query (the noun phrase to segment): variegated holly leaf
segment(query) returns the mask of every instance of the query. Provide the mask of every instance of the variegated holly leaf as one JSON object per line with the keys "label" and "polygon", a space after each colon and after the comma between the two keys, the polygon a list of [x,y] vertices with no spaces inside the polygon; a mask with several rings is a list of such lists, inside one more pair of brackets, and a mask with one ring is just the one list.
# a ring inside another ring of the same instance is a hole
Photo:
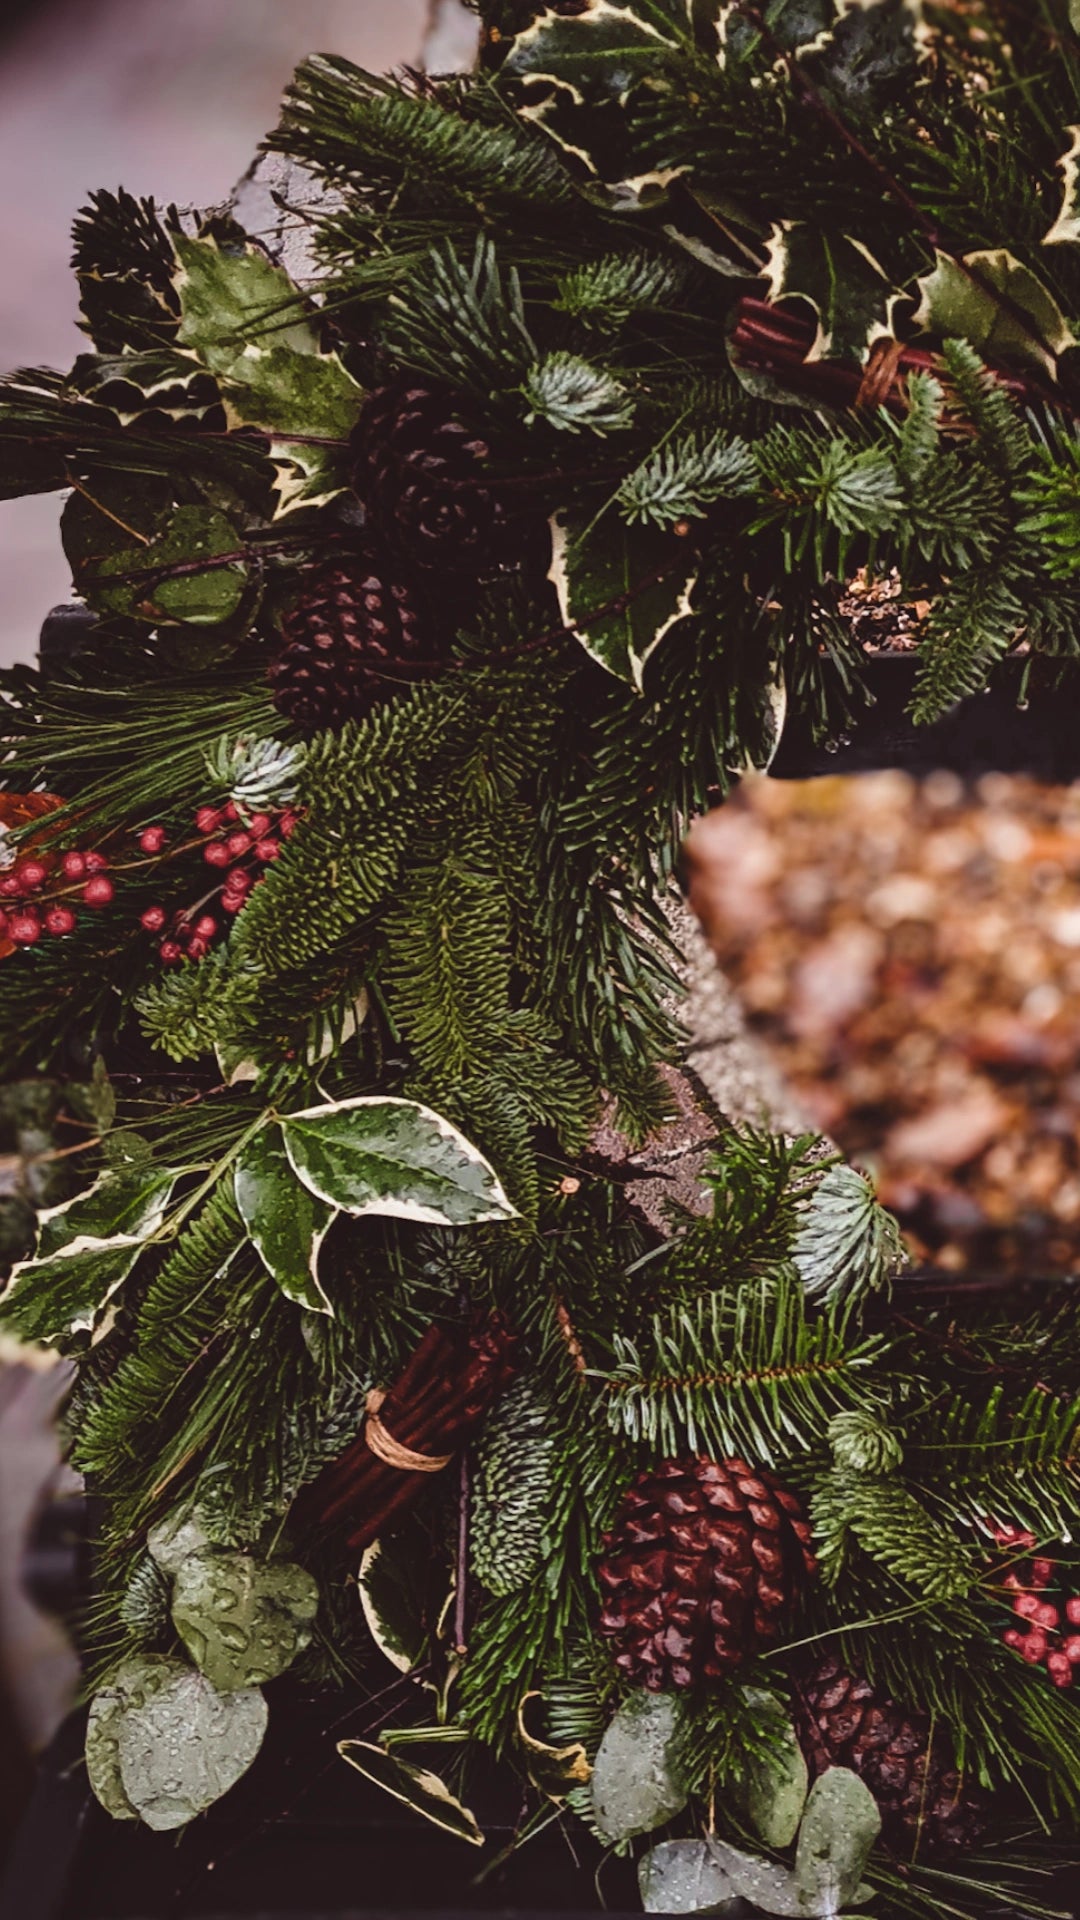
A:
{"label": "variegated holly leaf", "polygon": [[366,1096],[308,1109],[281,1119],[286,1151],[298,1179],[317,1198],[353,1216],[379,1214],[449,1227],[507,1220],[515,1211],[489,1162],[451,1123],[416,1101],[382,1096]]}
{"label": "variegated holly leaf", "polygon": [[22,1339],[46,1342],[93,1329],[105,1307],[132,1270],[147,1241],[163,1222],[178,1174],[170,1170],[120,1172],[109,1169],[87,1192],[39,1217],[39,1239],[35,1255],[15,1265],[0,1300],[0,1322]]}
{"label": "variegated holly leaf", "polygon": [[299,1181],[286,1152],[281,1128],[270,1123],[249,1141],[236,1164],[234,1180],[237,1205],[251,1239],[265,1266],[287,1298],[308,1309],[332,1314],[333,1310],[318,1278],[318,1258],[325,1237],[336,1216],[336,1210]]}
{"label": "variegated holly leaf", "polygon": [[1080,126],[1073,125],[1066,128],[1071,142],[1057,162],[1062,178],[1062,201],[1057,217],[1043,239],[1044,246],[1080,242]]}
{"label": "variegated holly leaf", "polygon": [[359,1740],[342,1740],[337,1749],[342,1758],[370,1781],[448,1833],[474,1846],[484,1845],[484,1837],[472,1812],[453,1796],[440,1778],[432,1772],[417,1767],[375,1744]]}
{"label": "variegated holly leaf", "polygon": [[598,520],[584,512],[565,513],[552,520],[552,559],[549,576],[555,587],[561,618],[592,658],[611,673],[640,691],[646,660],[675,623],[690,611],[689,601],[697,570],[694,555],[679,538],[647,525],[629,529],[615,511],[609,510]]}
{"label": "variegated holly leaf", "polygon": [[844,234],[831,234],[803,222],[783,221],[773,228],[767,246],[768,297],[773,303],[796,298],[811,306],[817,318],[817,334],[807,356],[808,360],[853,360],[863,365],[876,339],[893,337],[893,308],[902,296],[862,242]]}
{"label": "variegated holly leaf", "polygon": [[271,436],[270,452],[279,469],[280,512],[329,500],[347,484],[347,442],[365,394],[335,353],[323,352],[302,296],[285,271],[249,242],[242,251],[223,251],[211,237],[194,239],[177,233],[173,239],[180,267],[173,281],[182,307],[178,341],[218,378],[230,425],[259,427]]}
{"label": "variegated holly leaf", "polygon": [[[152,350],[114,355],[82,354],[76,360],[63,389],[66,398],[81,397],[109,410],[122,425],[168,420],[173,423],[203,421],[212,410],[221,406],[221,396],[214,376],[187,356],[167,347]],[[147,415],[154,415],[154,421],[147,422]]]}
{"label": "variegated holly leaf", "polygon": [[593,99],[607,95],[621,102],[637,80],[654,75],[658,59],[678,52],[688,42],[687,10],[663,4],[663,0],[633,0],[624,6],[615,0],[585,0],[581,10],[570,14],[547,8],[515,36],[500,69],[502,80],[552,81]]}
{"label": "variegated holly leaf", "polygon": [[934,270],[917,281],[922,298],[915,319],[917,325],[942,337],[961,337],[990,359],[1012,359],[1034,364],[1056,379],[1056,356],[1074,344],[1074,335],[1058,304],[1042,281],[1004,248],[968,253],[961,263],[938,251]]}

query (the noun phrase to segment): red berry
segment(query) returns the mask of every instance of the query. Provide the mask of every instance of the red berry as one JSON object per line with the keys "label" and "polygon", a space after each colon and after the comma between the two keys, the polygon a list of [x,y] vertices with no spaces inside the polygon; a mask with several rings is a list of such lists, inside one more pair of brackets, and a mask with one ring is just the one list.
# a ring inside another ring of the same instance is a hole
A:
{"label": "red berry", "polygon": [[260,839],[269,832],[272,824],[271,816],[262,811],[252,815],[248,821],[248,829],[254,839]]}
{"label": "red berry", "polygon": [[1072,1664],[1080,1663],[1080,1635],[1073,1635],[1066,1638],[1063,1647],[1063,1651]]}
{"label": "red berry", "polygon": [[215,867],[224,867],[230,864],[231,857],[227,843],[222,840],[213,840],[208,843],[204,849],[204,858],[207,863]]}
{"label": "red berry", "polygon": [[16,875],[25,889],[36,889],[44,883],[48,876],[48,869],[40,860],[28,859],[20,862],[16,868]]}
{"label": "red berry", "polygon": [[8,915],[0,908],[0,940],[6,937],[8,932]]}
{"label": "red berry", "polygon": [[282,836],[287,839],[291,837],[295,830],[297,823],[296,815],[290,811],[284,811],[279,822],[279,831]]}
{"label": "red berry", "polygon": [[254,849],[256,857],[262,862],[269,863],[279,859],[281,852],[281,847],[278,841],[268,838],[263,838],[257,842]]}
{"label": "red berry", "polygon": [[103,906],[111,902],[114,896],[113,883],[104,875],[99,873],[90,878],[82,889],[82,899],[90,906]]}
{"label": "red berry", "polygon": [[87,871],[87,862],[85,854],[81,851],[72,849],[64,854],[62,862],[62,869],[65,876],[70,879],[81,879]]}
{"label": "red berry", "polygon": [[220,810],[208,805],[199,808],[194,817],[195,826],[200,833],[213,834],[221,823],[222,817]]}
{"label": "red berry", "polygon": [[250,851],[252,843],[251,835],[245,831],[241,830],[229,835],[226,844],[230,855],[235,859],[242,857]]}
{"label": "red berry", "polygon": [[153,825],[143,830],[139,836],[139,846],[146,853],[152,855],[159,853],[164,847],[167,841],[166,829],[160,825]]}
{"label": "red berry", "polygon": [[1041,1603],[1031,1617],[1034,1624],[1041,1628],[1048,1630],[1056,1630],[1060,1624],[1060,1610],[1055,1606],[1049,1603]]}
{"label": "red berry", "polygon": [[20,879],[13,872],[4,875],[0,880],[0,897],[9,898],[18,898],[22,896],[23,890],[23,885]]}
{"label": "red berry", "polygon": [[167,917],[166,911],[161,905],[153,905],[144,911],[140,916],[140,923],[148,932],[157,932],[165,925]]}
{"label": "red berry", "polygon": [[1025,1643],[1026,1636],[1017,1628],[1009,1628],[1002,1635],[1003,1643],[1015,1650],[1020,1651]]}
{"label": "red berry", "polygon": [[1080,1595],[1069,1597],[1066,1603],[1065,1610],[1067,1619],[1072,1625],[1080,1627]]}
{"label": "red berry", "polygon": [[8,926],[9,937],[17,945],[30,945],[37,942],[41,934],[41,925],[36,913],[31,910],[26,910],[12,915],[9,919]]}
{"label": "red berry", "polygon": [[1024,1636],[1019,1650],[1025,1660],[1030,1664],[1040,1664],[1047,1655],[1048,1643],[1045,1633],[1036,1629]]}
{"label": "red berry", "polygon": [[1060,1689],[1071,1685],[1073,1676],[1072,1666],[1063,1652],[1055,1651],[1049,1654],[1046,1661],[1047,1670],[1052,1683]]}
{"label": "red berry", "polygon": [[88,873],[95,874],[104,872],[109,867],[109,861],[102,853],[93,850],[87,852],[85,856],[85,868]]}
{"label": "red berry", "polygon": [[199,917],[193,925],[193,937],[210,940],[218,931],[218,923],[211,915],[207,914]]}
{"label": "red berry", "polygon": [[249,891],[253,883],[252,875],[242,867],[234,867],[226,876],[225,882],[226,890],[231,892],[245,894]]}
{"label": "red berry", "polygon": [[50,934],[61,936],[68,934],[74,930],[76,923],[75,914],[65,906],[53,906],[45,915],[45,927]]}
{"label": "red berry", "polygon": [[1003,1577],[1002,1583],[1006,1589],[1013,1591],[1023,1591],[1023,1583],[1018,1573],[1014,1570],[1009,1570]]}
{"label": "red berry", "polygon": [[1034,1558],[1031,1563],[1031,1584],[1036,1588],[1043,1588],[1050,1584],[1054,1576],[1055,1570],[1055,1562],[1047,1558]]}
{"label": "red berry", "polygon": [[1013,1603],[1013,1612],[1021,1618],[1034,1619],[1039,1609],[1041,1604],[1033,1593],[1025,1591],[1019,1595]]}
{"label": "red berry", "polygon": [[189,941],[187,947],[187,955],[190,960],[201,960],[209,950],[209,941],[194,935]]}
{"label": "red berry", "polygon": [[174,964],[181,959],[183,950],[175,940],[167,939],[161,942],[159,948],[159,955],[166,964]]}
{"label": "red berry", "polygon": [[225,821],[234,822],[239,818],[239,810],[235,801],[231,799],[225,803],[222,812],[222,817]]}
{"label": "red berry", "polygon": [[234,915],[240,912],[246,903],[247,895],[233,892],[227,890],[222,893],[220,904],[226,914]]}

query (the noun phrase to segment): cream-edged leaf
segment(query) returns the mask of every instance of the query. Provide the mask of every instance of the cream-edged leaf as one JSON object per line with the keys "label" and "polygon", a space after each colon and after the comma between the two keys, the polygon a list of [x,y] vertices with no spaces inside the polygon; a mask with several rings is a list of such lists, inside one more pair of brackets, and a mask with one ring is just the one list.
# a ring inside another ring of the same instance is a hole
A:
{"label": "cream-edged leaf", "polygon": [[355,1217],[374,1213],[446,1227],[507,1220],[516,1213],[491,1165],[454,1125],[418,1102],[385,1096],[365,1096],[308,1109],[281,1119],[286,1151],[299,1180],[319,1199]]}
{"label": "cream-edged leaf", "polygon": [[456,1799],[437,1775],[403,1760],[380,1746],[362,1740],[342,1740],[337,1747],[342,1758],[370,1781],[440,1828],[474,1846],[484,1845],[484,1836],[472,1812]]}
{"label": "cream-edged leaf", "polygon": [[286,1152],[281,1127],[269,1123],[248,1142],[235,1166],[234,1183],[237,1205],[249,1235],[264,1264],[287,1298],[310,1310],[332,1314],[332,1308],[318,1277],[318,1260],[323,1241],[336,1216],[335,1210],[298,1179]]}
{"label": "cream-edged leaf", "polygon": [[695,557],[678,538],[646,525],[629,529],[616,512],[610,510],[597,522],[581,513],[558,515],[552,520],[552,558],[548,576],[555,587],[562,621],[601,666],[640,692],[646,660],[675,623],[690,611],[690,595],[697,573]]}

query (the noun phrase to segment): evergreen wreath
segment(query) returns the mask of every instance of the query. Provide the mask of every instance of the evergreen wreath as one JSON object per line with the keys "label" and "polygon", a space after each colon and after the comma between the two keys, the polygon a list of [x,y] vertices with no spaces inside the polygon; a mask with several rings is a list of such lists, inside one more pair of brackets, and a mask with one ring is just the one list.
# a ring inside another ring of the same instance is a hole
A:
{"label": "evergreen wreath", "polygon": [[[900,1240],[865,1179],[821,1143],[715,1125],[709,1216],[654,1225],[627,1193],[626,1154],[664,1124],[680,1045],[667,902],[687,821],[773,745],[778,690],[824,734],[859,708],[865,659],[835,610],[852,572],[894,573],[919,623],[915,718],[928,722],[1017,653],[1028,681],[1073,688],[1080,641],[1080,42],[1075,4],[896,0],[484,0],[482,67],[470,77],[380,79],[323,56],[300,67],[271,142],[318,185],[302,286],[227,214],[194,219],[122,193],[96,193],[74,233],[87,350],[67,375],[24,370],[0,384],[0,492],[65,491],[63,545],[94,623],[70,658],[4,676],[0,1008],[5,1070],[64,1087],[66,1196],[44,1210],[2,1297],[5,1333],[75,1358],[68,1443],[102,1514],[84,1640],[92,1693],[86,1762],[105,1807],[163,1830],[191,1820],[253,1762],[279,1675],[372,1702],[342,1758],[466,1842],[483,1839],[467,1801],[472,1747],[493,1747],[529,1784],[538,1823],[554,1801],[639,1858],[646,1909],[692,1911],[740,1894],[770,1914],[977,1915],[1011,1900],[1040,1913],[1039,1884],[1080,1818],[1079,1343],[1073,1306],[902,1297]],[[387,1660],[414,1679],[384,1718]]]}

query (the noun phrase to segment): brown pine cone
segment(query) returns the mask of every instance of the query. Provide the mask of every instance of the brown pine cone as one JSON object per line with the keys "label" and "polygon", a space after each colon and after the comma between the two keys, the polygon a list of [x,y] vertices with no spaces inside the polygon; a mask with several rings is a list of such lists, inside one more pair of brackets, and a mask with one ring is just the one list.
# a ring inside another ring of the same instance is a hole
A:
{"label": "brown pine cone", "polygon": [[400,376],[371,395],[361,412],[352,440],[355,487],[378,534],[416,565],[476,572],[493,557],[505,534],[506,510],[485,474],[491,452],[486,440],[462,422],[453,392],[415,376]]}
{"label": "brown pine cone", "polygon": [[932,1738],[930,1718],[878,1695],[868,1680],[849,1672],[835,1655],[824,1656],[804,1679],[795,1683],[794,1699],[796,1726],[811,1772],[815,1777],[831,1766],[844,1766],[858,1774],[878,1802],[887,1843],[905,1851],[966,1848],[976,1844],[986,1824],[985,1798],[949,1763],[942,1741]]}
{"label": "brown pine cone", "polygon": [[282,623],[283,648],[267,670],[275,706],[305,733],[342,726],[347,720],[361,718],[403,685],[431,670],[424,657],[437,652],[436,636],[427,629],[417,599],[373,543],[366,543],[357,554],[338,557],[314,571],[302,596]]}
{"label": "brown pine cone", "polygon": [[721,1678],[757,1650],[774,1642],[801,1586],[814,1569],[809,1527],[799,1501],[770,1475],[734,1458],[716,1461],[692,1455],[643,1472],[629,1490],[605,1543],[598,1575],[604,1599],[599,1628],[615,1644],[615,1664],[626,1677],[652,1691],[685,1687]]}

